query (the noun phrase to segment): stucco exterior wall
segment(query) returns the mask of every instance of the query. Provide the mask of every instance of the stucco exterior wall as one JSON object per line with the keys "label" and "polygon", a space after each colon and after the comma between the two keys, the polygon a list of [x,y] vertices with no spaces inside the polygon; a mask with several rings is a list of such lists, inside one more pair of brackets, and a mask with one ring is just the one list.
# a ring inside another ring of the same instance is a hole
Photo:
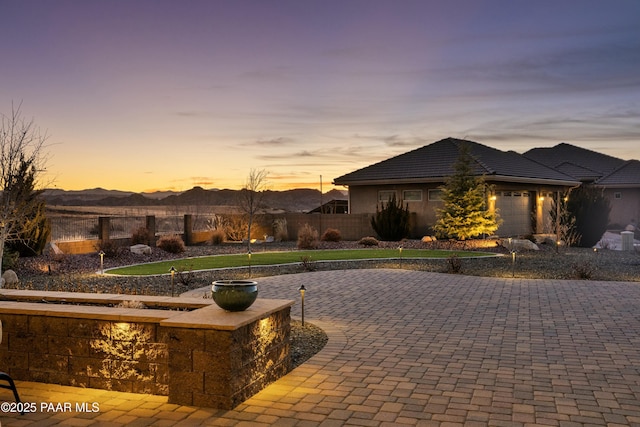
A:
{"label": "stucco exterior wall", "polygon": [[606,189],[603,194],[609,199],[611,208],[609,219],[611,224],[618,225],[624,228],[633,219],[637,225],[640,218],[640,188],[619,188],[617,189]]}

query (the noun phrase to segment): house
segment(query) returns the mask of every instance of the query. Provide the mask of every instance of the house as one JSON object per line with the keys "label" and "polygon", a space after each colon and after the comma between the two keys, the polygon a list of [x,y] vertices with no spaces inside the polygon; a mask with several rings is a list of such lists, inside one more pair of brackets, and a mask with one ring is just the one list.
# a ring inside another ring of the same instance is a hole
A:
{"label": "house", "polygon": [[631,222],[636,222],[640,217],[640,160],[624,160],[562,142],[554,147],[544,148],[535,148],[524,153],[525,157],[560,171],[573,177],[583,183],[587,183],[602,187],[604,196],[609,199],[611,209],[609,217],[610,228],[622,229]]}
{"label": "house", "polygon": [[334,199],[322,204],[322,205],[311,210],[306,213],[313,214],[317,213],[328,214],[344,214],[348,213],[348,199]]}
{"label": "house", "polygon": [[437,209],[442,207],[441,192],[439,188],[454,171],[453,166],[459,156],[459,149],[462,144],[467,144],[474,159],[473,171],[475,175],[484,177],[485,181],[493,187],[493,191],[487,195],[489,209],[497,210],[503,222],[496,234],[503,236],[518,236],[536,233],[553,233],[549,212],[554,197],[558,197],[570,188],[580,185],[580,181],[572,176],[546,166],[513,151],[501,151],[475,142],[451,138],[447,138],[336,178],[333,184],[347,186],[349,190],[349,213],[374,213],[380,202],[387,202],[393,194],[408,205],[410,211],[414,214],[413,238],[432,233],[431,228],[435,223]]}

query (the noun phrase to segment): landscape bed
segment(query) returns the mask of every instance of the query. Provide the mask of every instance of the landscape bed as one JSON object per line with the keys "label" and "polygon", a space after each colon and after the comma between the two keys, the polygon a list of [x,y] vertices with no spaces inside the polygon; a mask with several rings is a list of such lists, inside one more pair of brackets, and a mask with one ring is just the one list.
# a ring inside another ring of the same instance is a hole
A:
{"label": "landscape bed", "polygon": [[444,259],[455,256],[459,258],[496,256],[496,253],[480,252],[416,249],[344,249],[340,250],[279,251],[275,252],[261,252],[249,254],[218,255],[179,259],[134,265],[109,269],[105,271],[106,274],[127,275],[154,275],[167,274],[172,267],[179,271],[198,271],[225,268],[256,266],[264,266],[307,262],[369,260],[393,259],[398,261],[413,259]]}

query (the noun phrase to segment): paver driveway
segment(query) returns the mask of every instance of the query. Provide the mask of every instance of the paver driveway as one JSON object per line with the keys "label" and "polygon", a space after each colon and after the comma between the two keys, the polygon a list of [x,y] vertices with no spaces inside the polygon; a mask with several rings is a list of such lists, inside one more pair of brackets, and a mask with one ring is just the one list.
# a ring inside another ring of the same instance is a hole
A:
{"label": "paver driveway", "polygon": [[[89,424],[93,422],[165,425],[279,425],[285,426],[342,425],[569,425],[640,425],[640,284],[634,283],[483,278],[397,270],[347,270],[260,278],[260,297],[299,299],[297,288],[303,283],[307,288],[305,318],[325,328],[331,340],[320,354],[230,412],[168,405],[165,398],[100,391],[84,391],[67,387],[54,388],[60,400],[102,399],[100,414],[58,414],[59,419]],[[24,399],[48,399],[41,384],[18,382]],[[30,420],[45,419],[40,413],[3,419],[2,425],[28,425]],[[292,316],[300,318],[300,304],[294,305]]]}

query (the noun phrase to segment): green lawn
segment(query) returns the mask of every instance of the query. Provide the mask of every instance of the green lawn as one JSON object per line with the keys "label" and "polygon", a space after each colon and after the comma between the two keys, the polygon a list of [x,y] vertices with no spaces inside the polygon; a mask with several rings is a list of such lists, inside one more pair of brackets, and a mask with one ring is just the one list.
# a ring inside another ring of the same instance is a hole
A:
{"label": "green lawn", "polygon": [[[251,266],[257,266],[274,265],[301,262],[303,257],[309,257],[311,261],[355,260],[368,259],[397,259],[401,256],[398,249],[345,249],[343,250],[318,250],[267,252],[253,253],[251,257]],[[190,258],[142,264],[132,266],[116,268],[105,271],[106,274],[130,275],[137,276],[167,274],[173,266],[179,271],[200,270],[235,267],[244,267],[249,265],[248,254],[233,254]],[[402,253],[402,258],[446,258],[453,255],[460,257],[495,256],[491,253],[463,251],[404,249]]]}

